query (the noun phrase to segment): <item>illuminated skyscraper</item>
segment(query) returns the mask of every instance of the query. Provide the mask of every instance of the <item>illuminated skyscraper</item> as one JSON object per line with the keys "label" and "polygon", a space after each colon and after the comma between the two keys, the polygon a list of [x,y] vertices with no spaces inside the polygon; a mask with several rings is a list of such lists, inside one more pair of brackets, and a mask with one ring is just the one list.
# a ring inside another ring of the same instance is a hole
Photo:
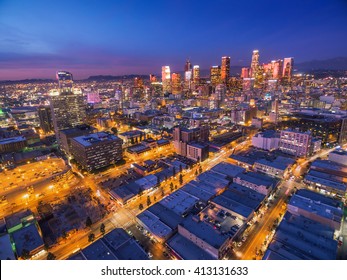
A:
{"label": "illuminated skyscraper", "polygon": [[188,60],[190,59],[188,59],[185,64],[184,71],[187,72],[185,71],[190,71],[192,69],[191,64],[192,63]]}
{"label": "illuminated skyscraper", "polygon": [[251,66],[251,77],[254,78],[256,77],[259,67],[259,52],[258,50],[254,50],[253,52]]}
{"label": "illuminated skyscraper", "polygon": [[225,56],[223,57],[222,58],[221,75],[221,82],[225,84],[227,84],[230,76],[230,57],[226,56]]}
{"label": "illuminated skyscraper", "polygon": [[178,73],[172,73],[172,93],[174,94],[178,94],[182,92],[181,83],[181,75]]}
{"label": "illuminated skyscraper", "polygon": [[150,81],[151,83],[156,82],[157,82],[157,78],[156,75],[152,74],[150,74]]}
{"label": "illuminated skyscraper", "polygon": [[57,77],[59,85],[59,92],[51,95],[49,99],[51,108],[52,117],[54,128],[58,142],[59,144],[59,131],[63,129],[71,128],[77,125],[84,123],[86,118],[85,103],[85,99],[83,96],[81,91],[73,91],[72,86],[73,82],[71,73],[62,71],[57,72]]}
{"label": "illuminated skyscraper", "polygon": [[134,80],[134,87],[137,88],[143,88],[143,82],[142,78],[138,77],[135,77]]}
{"label": "illuminated skyscraper", "polygon": [[58,81],[59,91],[61,93],[67,92],[71,92],[72,91],[73,83],[73,77],[71,73],[66,71],[59,71],[56,73],[56,77]]}
{"label": "illuminated skyscraper", "polygon": [[193,68],[193,76],[194,82],[196,85],[200,83],[200,69],[198,65],[194,65]]}
{"label": "illuminated skyscraper", "polygon": [[282,77],[288,80],[289,82],[291,79],[294,63],[294,59],[292,58],[284,58],[283,67]]}
{"label": "illuminated skyscraper", "polygon": [[283,61],[281,60],[275,60],[277,61],[272,61],[273,67],[273,79],[280,79],[282,76],[282,69]]}
{"label": "illuminated skyscraper", "polygon": [[210,80],[212,85],[215,86],[216,86],[216,85],[221,83],[221,67],[219,66],[212,66],[210,69]]}
{"label": "illuminated skyscraper", "polygon": [[171,92],[170,81],[171,76],[170,73],[170,67],[168,66],[163,66],[162,69],[162,79],[163,91],[166,92]]}
{"label": "illuminated skyscraper", "polygon": [[249,73],[250,69],[245,67],[243,69],[242,67],[241,74],[241,78],[249,78]]}

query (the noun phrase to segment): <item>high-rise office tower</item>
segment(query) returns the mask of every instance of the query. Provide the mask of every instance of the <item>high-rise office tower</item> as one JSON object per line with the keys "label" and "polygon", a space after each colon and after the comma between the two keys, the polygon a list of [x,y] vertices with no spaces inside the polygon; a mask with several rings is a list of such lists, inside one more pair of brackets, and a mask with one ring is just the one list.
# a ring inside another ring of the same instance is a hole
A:
{"label": "high-rise office tower", "polygon": [[168,66],[163,66],[162,69],[162,79],[163,91],[166,92],[171,92],[170,79],[171,78],[170,71],[170,67]]}
{"label": "high-rise office tower", "polygon": [[212,66],[210,69],[210,80],[212,85],[215,86],[216,86],[216,85],[221,83],[221,67],[219,66]]}
{"label": "high-rise office tower", "polygon": [[57,72],[57,77],[59,85],[59,90],[57,93],[51,94],[50,99],[50,104],[54,128],[58,143],[59,143],[59,130],[70,128],[85,122],[86,117],[85,104],[85,100],[83,96],[81,91],[73,91],[72,86],[73,85],[72,74],[68,72],[62,71]]}
{"label": "high-rise office tower", "polygon": [[39,106],[37,110],[38,110],[38,114],[40,122],[40,127],[44,132],[45,133],[52,131],[53,131],[53,124],[52,119],[51,108],[48,106]]}
{"label": "high-rise office tower", "polygon": [[251,77],[254,78],[256,77],[259,67],[259,52],[258,50],[254,50],[253,52],[251,66]]}
{"label": "high-rise office tower", "polygon": [[150,81],[151,83],[156,82],[157,82],[157,78],[156,75],[152,74],[150,74]]}
{"label": "high-rise office tower", "polygon": [[244,67],[243,69],[242,67],[241,74],[241,78],[249,78],[249,73],[250,69],[246,67]]}
{"label": "high-rise office tower", "polygon": [[200,69],[198,65],[194,65],[193,68],[193,77],[195,85],[199,84],[200,82]]}
{"label": "high-rise office tower", "polygon": [[290,58],[284,58],[283,67],[282,77],[288,80],[289,82],[291,79],[294,63],[294,59],[292,57]]}
{"label": "high-rise office tower", "polygon": [[134,87],[137,88],[143,88],[143,81],[141,77],[135,77],[134,80]]}
{"label": "high-rise office tower", "polygon": [[172,93],[174,94],[178,94],[182,92],[181,83],[181,75],[178,73],[172,73]]}
{"label": "high-rise office tower", "polygon": [[273,64],[273,79],[278,79],[282,77],[282,67],[283,61],[281,60],[278,60],[270,62]]}
{"label": "high-rise office tower", "polygon": [[188,59],[185,64],[184,71],[187,72],[185,71],[190,71],[192,69],[191,64],[192,63],[188,60],[190,59]]}
{"label": "high-rise office tower", "polygon": [[221,79],[222,83],[227,84],[230,76],[230,57],[226,56],[225,56],[223,57],[222,57],[221,74]]}
{"label": "high-rise office tower", "polygon": [[61,93],[67,92],[67,93],[72,91],[73,83],[73,76],[70,72],[64,71],[59,71],[56,73],[56,77],[58,81],[59,91]]}

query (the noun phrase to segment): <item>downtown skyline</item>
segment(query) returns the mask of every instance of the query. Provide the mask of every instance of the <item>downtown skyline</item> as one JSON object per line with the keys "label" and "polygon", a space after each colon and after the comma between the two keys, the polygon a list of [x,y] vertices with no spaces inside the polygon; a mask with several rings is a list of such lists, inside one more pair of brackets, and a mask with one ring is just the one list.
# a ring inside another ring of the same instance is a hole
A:
{"label": "downtown skyline", "polygon": [[49,8],[38,1],[34,3],[25,3],[17,1],[1,1],[0,6],[0,30],[3,39],[0,43],[0,80],[34,78],[53,78],[56,70],[65,69],[73,72],[76,79],[82,79],[92,75],[117,75],[158,73],[163,65],[169,65],[175,71],[182,71],[184,63],[188,57],[193,64],[198,64],[203,70],[219,63],[221,56],[231,56],[231,66],[249,66],[252,49],[260,49],[260,61],[265,63],[271,60],[289,56],[294,57],[297,63],[315,59],[327,59],[339,56],[346,56],[347,38],[342,27],[347,25],[346,13],[347,7],[345,1],[320,1],[292,2],[283,9],[282,5],[273,1],[256,2],[251,0],[246,7],[244,3],[220,1],[212,7],[208,7],[208,2],[204,3],[194,1],[169,3],[153,1],[149,3],[134,2],[130,3],[112,3],[106,0],[101,6],[95,1],[88,1],[72,3],[61,1]]}

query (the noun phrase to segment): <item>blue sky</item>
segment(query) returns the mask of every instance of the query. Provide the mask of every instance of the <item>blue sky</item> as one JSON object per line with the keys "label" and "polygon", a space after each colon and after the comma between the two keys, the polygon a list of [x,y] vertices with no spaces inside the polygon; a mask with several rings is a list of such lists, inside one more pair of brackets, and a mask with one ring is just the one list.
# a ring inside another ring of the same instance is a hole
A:
{"label": "blue sky", "polygon": [[189,57],[193,64],[198,64],[202,68],[207,68],[211,65],[220,64],[220,57],[226,55],[231,56],[231,65],[249,65],[252,49],[260,49],[260,61],[265,62],[274,59],[292,56],[297,63],[314,59],[324,59],[347,55],[347,1],[339,0],[298,0],[284,1],[260,0],[236,1],[231,0],[201,1],[98,1],[94,0],[76,1],[42,1],[0,0],[0,80],[30,78],[54,78],[56,69],[64,69],[73,72],[76,78],[84,78],[90,75],[107,74],[139,74],[160,73],[161,65],[170,65],[173,71],[182,71],[185,60]]}

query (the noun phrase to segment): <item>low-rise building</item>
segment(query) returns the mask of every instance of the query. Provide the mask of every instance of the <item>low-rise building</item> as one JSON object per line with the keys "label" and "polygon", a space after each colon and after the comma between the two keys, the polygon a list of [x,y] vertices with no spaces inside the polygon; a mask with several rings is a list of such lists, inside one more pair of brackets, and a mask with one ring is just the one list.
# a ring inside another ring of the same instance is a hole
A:
{"label": "low-rise building", "polygon": [[249,172],[247,173],[243,173],[238,175],[233,179],[234,183],[236,183],[254,190],[266,196],[268,196],[272,190],[276,187],[279,181],[275,179],[259,173],[253,172]]}
{"label": "low-rise building", "polygon": [[124,229],[116,228],[84,249],[80,252],[73,256],[68,259],[71,260],[147,260],[149,259],[147,254],[141,246],[130,236],[126,233]]}
{"label": "low-rise building", "polygon": [[294,215],[288,212],[284,215],[284,218],[278,227],[274,236],[263,258],[265,260],[332,260],[336,259],[337,249],[337,241],[333,239],[334,237],[334,230],[330,227],[324,224],[300,215]]}
{"label": "low-rise building", "polygon": [[17,256],[23,258],[28,258],[28,257],[40,252],[44,249],[44,243],[40,233],[35,223],[33,223],[16,231],[11,234]]}
{"label": "low-rise building", "polygon": [[327,173],[322,172],[313,170],[310,170],[308,174],[304,177],[304,182],[310,185],[311,186],[316,188],[323,192],[327,193],[329,195],[336,196],[340,198],[344,197],[346,193],[347,187],[346,183],[343,182],[343,178]]}
{"label": "low-rise building", "polygon": [[274,177],[281,178],[285,177],[290,168],[295,162],[296,161],[292,159],[279,156],[272,160],[264,159],[257,160],[254,165],[254,170],[261,173]]}
{"label": "low-rise building", "polygon": [[343,214],[342,209],[342,203],[338,200],[326,197],[324,195],[308,190],[303,189],[297,191],[292,197],[289,202],[287,207],[289,212],[294,215],[303,216],[314,221],[327,225],[335,230],[339,230],[341,225],[342,217]]}
{"label": "low-rise building", "polygon": [[20,151],[26,147],[27,145],[27,141],[25,137],[21,136],[16,136],[18,137],[15,137],[0,139],[0,153],[5,153],[16,152]]}
{"label": "low-rise building", "polygon": [[346,151],[342,149],[338,149],[329,153],[328,159],[333,162],[340,163],[338,164],[346,165],[347,167],[347,151]]}

